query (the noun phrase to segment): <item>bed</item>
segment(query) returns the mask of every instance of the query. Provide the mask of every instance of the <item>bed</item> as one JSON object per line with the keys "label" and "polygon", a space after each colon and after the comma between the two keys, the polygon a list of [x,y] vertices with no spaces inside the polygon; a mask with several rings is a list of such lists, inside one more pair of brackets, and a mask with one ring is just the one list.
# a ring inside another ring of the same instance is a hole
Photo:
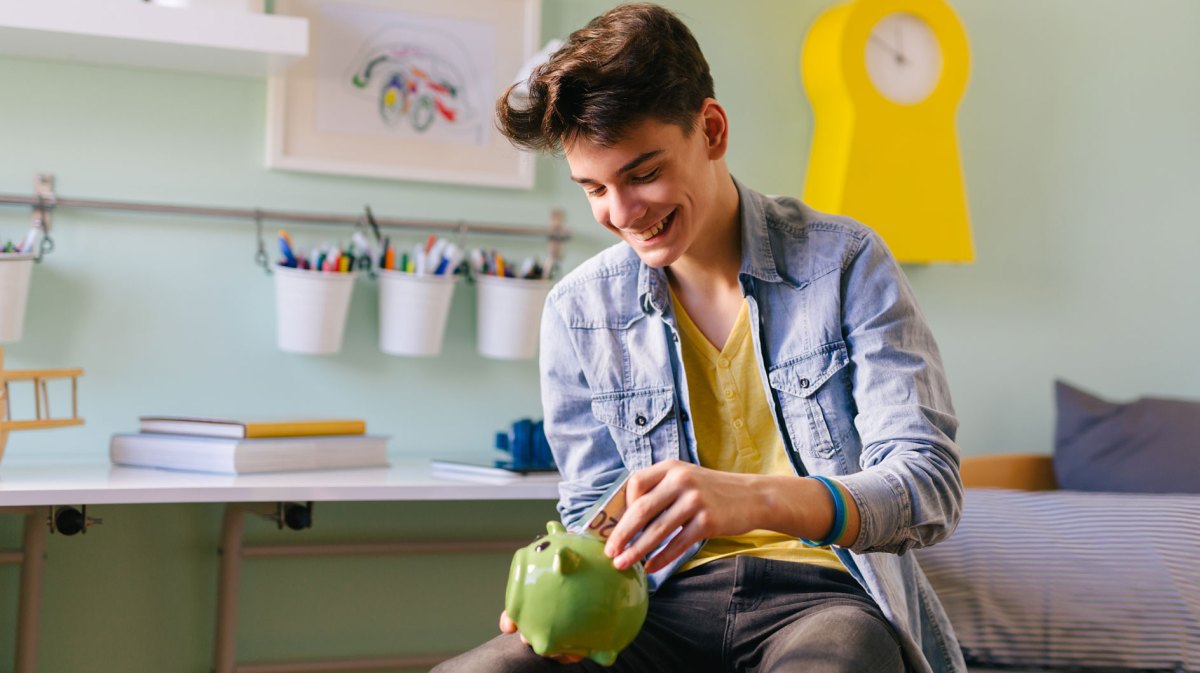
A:
{"label": "bed", "polygon": [[963,459],[962,474],[966,489],[964,513],[958,529],[948,540],[917,552],[918,559],[948,613],[972,672],[1139,673],[1155,672],[1200,673],[1200,495],[1173,493],[1119,493],[1059,489],[1052,455],[996,455]]}

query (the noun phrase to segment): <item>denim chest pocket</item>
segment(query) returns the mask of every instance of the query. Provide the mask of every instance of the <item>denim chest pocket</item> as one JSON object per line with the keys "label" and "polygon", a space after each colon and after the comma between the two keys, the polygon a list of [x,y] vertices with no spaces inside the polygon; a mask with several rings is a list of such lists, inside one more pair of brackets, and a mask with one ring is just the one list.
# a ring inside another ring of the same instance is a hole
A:
{"label": "denim chest pocket", "polygon": [[661,458],[678,457],[678,433],[676,424],[667,420],[674,417],[674,391],[669,388],[597,394],[592,399],[593,416],[607,426],[627,468],[631,471],[648,467],[656,455]]}
{"label": "denim chest pocket", "polygon": [[787,430],[796,451],[822,459],[834,457],[841,436],[848,428],[851,405],[846,367],[848,359],[845,343],[841,341],[824,345],[810,353],[785,361],[771,370],[767,376],[780,405]]}

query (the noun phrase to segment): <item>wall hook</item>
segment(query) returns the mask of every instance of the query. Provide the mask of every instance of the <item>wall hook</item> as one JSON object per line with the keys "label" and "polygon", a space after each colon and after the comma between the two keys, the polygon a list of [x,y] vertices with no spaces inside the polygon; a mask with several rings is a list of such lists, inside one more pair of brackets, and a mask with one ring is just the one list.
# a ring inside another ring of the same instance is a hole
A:
{"label": "wall hook", "polygon": [[260,209],[255,209],[254,214],[254,219],[256,228],[257,244],[257,250],[255,256],[256,263],[262,267],[268,276],[273,273],[265,247],[262,224],[263,217]]}
{"label": "wall hook", "polygon": [[35,262],[40,262],[45,254],[48,254],[54,250],[55,245],[50,233],[53,210],[57,202],[57,197],[54,189],[55,179],[53,174],[35,174],[34,189],[37,201],[34,207],[32,227],[37,232],[35,240],[40,239],[40,243],[36,246]]}

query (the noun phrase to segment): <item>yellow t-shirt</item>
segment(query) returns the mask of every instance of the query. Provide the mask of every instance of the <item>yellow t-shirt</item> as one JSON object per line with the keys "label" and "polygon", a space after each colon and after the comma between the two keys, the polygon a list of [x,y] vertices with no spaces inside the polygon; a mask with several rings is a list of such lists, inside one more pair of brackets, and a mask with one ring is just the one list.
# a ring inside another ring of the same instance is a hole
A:
{"label": "yellow t-shirt", "polygon": [[[747,302],[743,302],[734,326],[723,349],[718,350],[692,321],[673,295],[672,300],[679,324],[681,356],[684,363],[699,461],[702,466],[727,472],[790,475],[794,474],[772,415],[755,358]],[[844,566],[829,547],[808,547],[792,536],[765,530],[753,530],[743,535],[708,539],[696,555],[680,568],[681,572],[715,559],[741,554],[780,560],[811,563],[844,570]]]}

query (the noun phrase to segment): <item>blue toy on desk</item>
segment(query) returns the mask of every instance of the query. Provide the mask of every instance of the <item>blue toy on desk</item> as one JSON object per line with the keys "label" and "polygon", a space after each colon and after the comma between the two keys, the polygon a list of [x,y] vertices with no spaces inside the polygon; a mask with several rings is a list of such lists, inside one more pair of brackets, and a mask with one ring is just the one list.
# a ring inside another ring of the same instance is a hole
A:
{"label": "blue toy on desk", "polygon": [[544,431],[542,421],[536,421],[526,418],[514,422],[510,433],[500,432],[496,434],[495,444],[497,448],[510,454],[511,459],[506,461],[496,461],[497,466],[515,470],[548,470],[556,468]]}

